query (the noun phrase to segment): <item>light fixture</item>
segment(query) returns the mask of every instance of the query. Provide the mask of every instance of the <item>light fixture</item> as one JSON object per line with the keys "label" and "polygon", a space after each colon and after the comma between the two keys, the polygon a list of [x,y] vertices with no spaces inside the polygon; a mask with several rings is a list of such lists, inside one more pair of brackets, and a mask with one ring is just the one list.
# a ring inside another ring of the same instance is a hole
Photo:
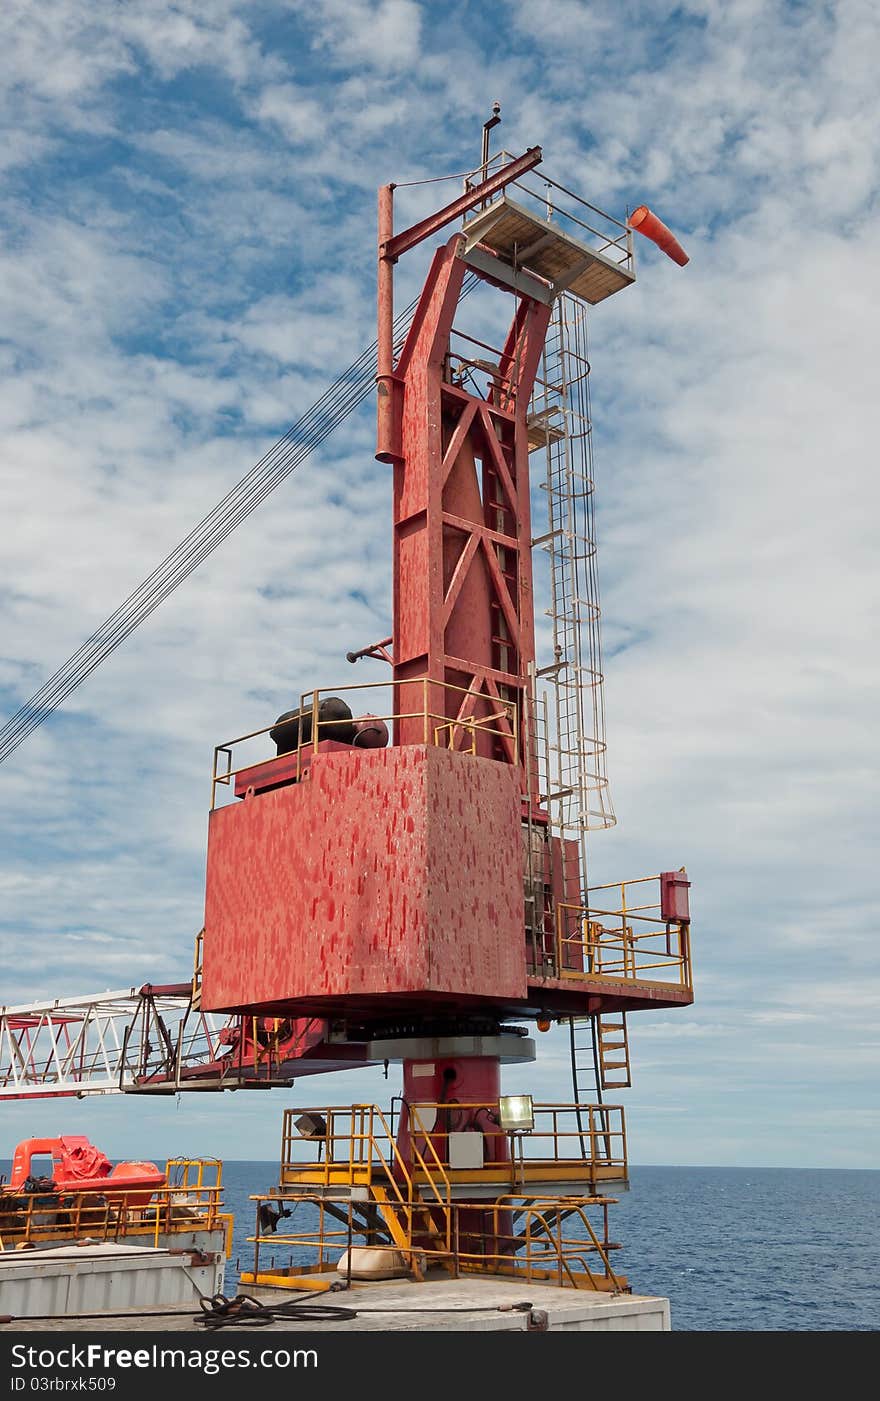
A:
{"label": "light fixture", "polygon": [[521,1133],[533,1131],[534,1126],[534,1112],[532,1095],[509,1095],[499,1097],[499,1126],[503,1131]]}
{"label": "light fixture", "polygon": [[302,1138],[306,1139],[324,1139],[327,1134],[327,1123],[319,1113],[307,1113],[302,1115],[294,1121],[294,1125]]}
{"label": "light fixture", "polygon": [[552,1023],[550,1017],[544,1015],[537,1017],[536,1025],[539,1032],[547,1032],[550,1030]]}

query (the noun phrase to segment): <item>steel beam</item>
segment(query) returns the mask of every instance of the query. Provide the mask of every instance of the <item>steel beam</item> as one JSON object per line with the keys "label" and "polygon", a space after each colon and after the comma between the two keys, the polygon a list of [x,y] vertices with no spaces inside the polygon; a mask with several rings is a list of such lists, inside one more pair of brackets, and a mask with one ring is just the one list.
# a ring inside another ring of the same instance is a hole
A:
{"label": "steel beam", "polygon": [[[438,232],[455,219],[477,206],[533,168],[542,160],[542,149],[537,146],[529,149],[521,156],[503,166],[494,174],[425,219],[396,235],[386,237],[380,244],[380,259],[394,261],[420,242]],[[393,191],[394,185],[383,187],[383,191]],[[382,197],[380,193],[380,209]]]}

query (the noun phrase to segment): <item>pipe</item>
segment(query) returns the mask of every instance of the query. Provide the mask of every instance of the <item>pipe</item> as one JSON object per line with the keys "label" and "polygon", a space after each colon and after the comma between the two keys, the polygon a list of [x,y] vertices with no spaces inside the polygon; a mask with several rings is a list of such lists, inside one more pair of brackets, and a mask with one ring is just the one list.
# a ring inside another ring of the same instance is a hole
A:
{"label": "pipe", "polygon": [[638,207],[630,217],[628,222],[631,227],[652,241],[675,262],[680,266],[685,266],[689,261],[689,257],[666,225],[662,223],[647,206],[642,205]]}
{"label": "pipe", "polygon": [[377,460],[394,463],[400,457],[395,430],[395,390],[393,372],[393,259],[385,252],[393,234],[393,183],[380,187],[378,194],[378,268],[377,285],[378,319],[377,342]]}
{"label": "pipe", "polygon": [[489,154],[489,131],[501,122],[500,110],[501,111],[500,103],[496,101],[493,105],[493,113],[491,118],[483,124],[483,130],[481,161],[481,180],[485,180],[488,172]]}

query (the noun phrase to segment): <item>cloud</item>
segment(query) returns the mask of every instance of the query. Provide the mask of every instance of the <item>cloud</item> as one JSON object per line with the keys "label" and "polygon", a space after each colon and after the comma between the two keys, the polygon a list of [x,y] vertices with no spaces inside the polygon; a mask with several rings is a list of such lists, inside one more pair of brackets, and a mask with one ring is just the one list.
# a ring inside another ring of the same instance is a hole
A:
{"label": "cloud", "polygon": [[417,63],[421,56],[419,45],[423,8],[412,0],[326,0],[318,9],[299,0],[290,0],[289,8],[307,18],[312,32],[312,46],[330,59],[333,66],[352,67],[366,66],[386,71]]}

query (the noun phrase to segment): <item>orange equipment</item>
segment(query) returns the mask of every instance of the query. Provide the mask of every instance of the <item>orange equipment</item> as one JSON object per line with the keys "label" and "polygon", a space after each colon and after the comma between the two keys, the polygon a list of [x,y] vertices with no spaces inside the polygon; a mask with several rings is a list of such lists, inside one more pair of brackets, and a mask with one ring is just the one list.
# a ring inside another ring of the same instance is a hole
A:
{"label": "orange equipment", "polygon": [[[69,1135],[52,1138],[36,1138],[20,1142],[15,1151],[8,1191],[28,1191],[28,1182],[32,1180],[32,1158],[50,1156],[52,1163],[52,1190],[77,1193],[98,1192],[110,1199],[124,1192],[129,1205],[146,1205],[154,1191],[166,1185],[166,1176],[155,1164],[148,1162],[125,1162],[112,1166],[109,1159],[82,1135]],[[144,1189],[137,1198],[133,1194],[133,1189]]]}

